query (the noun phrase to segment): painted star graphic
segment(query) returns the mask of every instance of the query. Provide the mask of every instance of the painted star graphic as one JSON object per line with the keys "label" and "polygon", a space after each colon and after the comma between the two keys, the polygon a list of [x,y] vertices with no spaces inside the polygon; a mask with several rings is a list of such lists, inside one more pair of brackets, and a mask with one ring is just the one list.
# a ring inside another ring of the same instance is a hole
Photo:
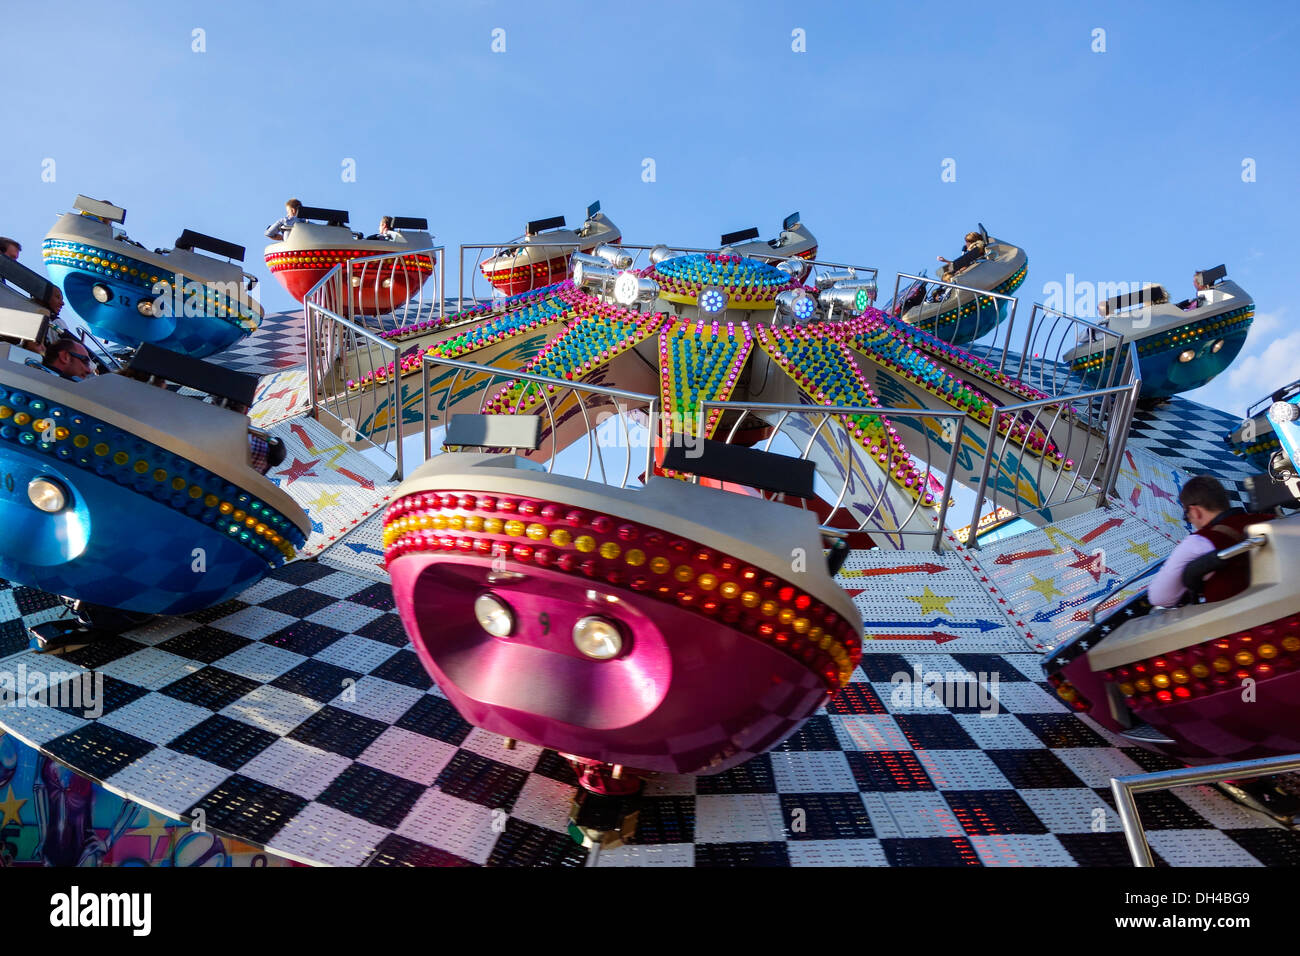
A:
{"label": "painted star graphic", "polygon": [[155,857],[157,845],[160,840],[170,836],[170,829],[166,819],[148,810],[148,821],[147,825],[133,829],[130,833],[146,836],[149,838],[149,853],[148,858],[151,862]]}
{"label": "painted star graphic", "polygon": [[290,484],[300,478],[309,476],[318,477],[317,473],[310,469],[321,462],[319,458],[304,462],[294,457],[292,465],[279,473],[278,477],[286,479],[285,483]]}
{"label": "painted star graphic", "polygon": [[1065,593],[1056,588],[1054,578],[1039,579],[1038,577],[1030,573],[1030,577],[1034,583],[1028,586],[1028,590],[1038,591],[1043,597],[1045,601],[1050,601],[1053,596],[1064,596]]}
{"label": "painted star graphic", "polygon": [[318,510],[338,505],[341,498],[341,492],[333,492],[323,491],[319,497],[311,501],[306,502],[307,505],[316,510]]}
{"label": "painted star graphic", "polygon": [[1101,551],[1091,554],[1086,554],[1072,547],[1077,560],[1066,565],[1072,568],[1079,568],[1085,570],[1098,582],[1102,573],[1116,573],[1104,565]]}
{"label": "painted star graphic", "polygon": [[1128,541],[1129,547],[1125,549],[1127,553],[1133,554],[1143,561],[1148,563],[1155,560],[1157,556],[1147,542],[1139,542],[1129,539]]}
{"label": "painted star graphic", "polygon": [[918,603],[922,613],[931,613],[938,611],[944,614],[949,614],[947,606],[956,596],[942,597],[934,594],[927,584],[923,590],[923,594],[919,596],[907,595],[907,599]]}
{"label": "painted star graphic", "polygon": [[20,799],[15,798],[12,785],[10,785],[6,799],[0,802],[0,811],[3,815],[0,819],[0,829],[11,821],[21,825],[20,811],[23,805],[28,802],[28,798]]}
{"label": "painted star graphic", "polygon": [[1157,499],[1162,499],[1174,501],[1176,497],[1154,482],[1147,482],[1145,485]]}

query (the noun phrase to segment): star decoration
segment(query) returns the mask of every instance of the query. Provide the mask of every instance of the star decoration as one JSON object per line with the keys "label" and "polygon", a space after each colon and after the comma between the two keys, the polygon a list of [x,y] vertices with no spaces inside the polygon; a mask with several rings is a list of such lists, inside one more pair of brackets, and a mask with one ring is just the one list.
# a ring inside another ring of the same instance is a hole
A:
{"label": "star decoration", "polygon": [[6,799],[0,802],[0,811],[3,815],[0,819],[0,829],[11,821],[21,825],[20,811],[23,805],[28,802],[27,798],[19,799],[15,798],[12,785],[10,785]]}
{"label": "star decoration", "polygon": [[1139,542],[1129,539],[1126,552],[1133,554],[1146,563],[1156,560],[1157,556],[1147,542]]}
{"label": "star decoration", "polygon": [[148,824],[128,832],[149,837],[149,851],[147,859],[151,861],[155,858],[158,841],[170,835],[171,830],[166,819],[157,815],[151,811],[147,811]]}
{"label": "star decoration", "polygon": [[278,476],[286,479],[285,483],[290,484],[300,478],[309,476],[318,477],[317,473],[311,469],[320,462],[319,458],[304,462],[295,457],[291,466],[281,471]]}
{"label": "star decoration", "polygon": [[338,505],[342,496],[341,492],[332,492],[324,491],[315,499],[305,503],[310,507],[317,510]]}
{"label": "star decoration", "polygon": [[956,596],[942,597],[933,593],[927,584],[923,590],[923,594],[919,596],[907,595],[906,599],[916,602],[920,607],[922,613],[930,613],[937,611],[945,614],[949,613],[947,606]]}
{"label": "star decoration", "polygon": [[1075,548],[1072,548],[1077,560],[1068,564],[1069,568],[1078,568],[1087,571],[1098,583],[1103,573],[1116,573],[1104,565],[1102,551],[1091,554],[1086,554]]}
{"label": "star decoration", "polygon": [[1050,578],[1041,579],[1031,573],[1030,577],[1034,583],[1028,586],[1026,590],[1033,590],[1039,592],[1043,597],[1045,601],[1050,601],[1053,596],[1064,596],[1064,593],[1055,587],[1054,578]]}

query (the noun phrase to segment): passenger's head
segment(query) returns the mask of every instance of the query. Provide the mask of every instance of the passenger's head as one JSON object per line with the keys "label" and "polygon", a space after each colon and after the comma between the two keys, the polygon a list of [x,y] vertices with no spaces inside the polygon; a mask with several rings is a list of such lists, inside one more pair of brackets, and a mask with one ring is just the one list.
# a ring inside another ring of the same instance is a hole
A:
{"label": "passenger's head", "polygon": [[1212,476],[1202,475],[1190,478],[1179,493],[1179,499],[1184,508],[1186,518],[1198,531],[1207,526],[1216,518],[1231,507],[1227,493],[1221,483]]}
{"label": "passenger's head", "polygon": [[15,240],[8,237],[0,236],[0,254],[14,260],[17,260],[21,251],[21,245]]}
{"label": "passenger's head", "polygon": [[965,240],[967,243],[971,243],[979,241],[983,241],[983,237],[981,233],[975,232],[968,232],[965,236]]}
{"label": "passenger's head", "polygon": [[393,216],[383,216],[380,221],[379,232],[382,234],[386,233],[393,228]]}
{"label": "passenger's head", "polygon": [[292,216],[297,217],[302,207],[301,201],[295,198],[292,198],[285,203],[286,216]]}
{"label": "passenger's head", "polygon": [[57,372],[64,378],[83,378],[95,374],[95,367],[84,344],[75,338],[62,338],[46,347],[43,364]]}

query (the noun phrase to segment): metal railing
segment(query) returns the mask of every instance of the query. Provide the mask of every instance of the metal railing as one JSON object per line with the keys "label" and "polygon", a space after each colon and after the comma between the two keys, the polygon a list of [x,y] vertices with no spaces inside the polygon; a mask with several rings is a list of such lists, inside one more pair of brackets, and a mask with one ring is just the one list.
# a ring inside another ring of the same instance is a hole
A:
{"label": "metal railing", "polygon": [[[405,469],[402,433],[401,345],[394,343],[318,304],[310,293],[304,299],[304,315],[306,330],[308,391],[312,416],[318,420],[324,415],[333,418],[343,439],[350,444],[364,442],[394,462],[394,479],[402,480]],[[389,413],[387,423],[378,429],[364,419],[367,407],[378,407],[373,394],[384,395]],[[332,271],[311,292],[317,293],[339,278]],[[350,380],[374,382],[364,391],[348,387]]]}
{"label": "metal railing", "polygon": [[1135,867],[1154,867],[1154,860],[1142,826],[1135,798],[1136,794],[1160,791],[1179,787],[1225,782],[1231,780],[1300,771],[1300,755],[1295,755],[1239,761],[1208,766],[1192,767],[1112,778],[1111,787],[1116,803],[1116,808]]}
{"label": "metal railing", "polygon": [[[993,408],[989,429],[989,440],[981,469],[970,524],[976,528],[987,501],[990,511],[1002,507],[1020,516],[1059,507],[1089,497],[1095,497],[1097,507],[1103,507],[1113,490],[1141,380],[1137,371],[1136,348],[1130,343],[1128,380],[1111,387]],[[1026,437],[1038,434],[1054,442],[1063,462],[1053,467],[1054,475],[1049,474],[1050,487],[1044,488],[1044,473],[1048,467],[1046,454],[1036,454],[1036,464],[1021,446],[1011,447],[1012,435],[1020,427]],[[1037,508],[1024,508],[1014,490],[1023,478],[1029,478],[1044,503]],[[1076,406],[1084,406],[1083,420],[1094,427],[1058,428],[1066,415],[1078,415]],[[977,536],[967,546],[979,548]],[[1072,468],[1061,467],[1067,460],[1075,462]],[[990,474],[998,474],[998,480],[990,484]],[[1005,431],[1000,428],[1004,418],[1009,423]],[[1003,485],[1010,485],[1011,493],[1006,493]]]}
{"label": "metal railing", "polygon": [[[893,296],[885,311],[892,316],[904,321],[904,314],[913,309],[903,309],[900,294],[902,280],[909,279],[909,284],[922,283],[921,301],[913,308],[922,309],[928,305],[936,306],[931,316],[907,324],[953,346],[961,323],[960,308],[973,304],[975,308],[975,322],[981,327],[987,319],[992,325],[998,324],[1001,309],[1005,307],[1008,311],[1005,321],[1013,324],[1018,302],[1016,297],[940,279],[904,273],[897,273]],[[946,323],[951,325],[951,334],[946,338],[940,333],[938,320],[953,307],[958,310],[958,318]],[[950,290],[941,299],[935,300],[931,298],[940,289]],[[973,294],[973,298],[962,299],[962,293]],[[986,304],[984,300],[990,300],[992,304]]]}
{"label": "metal railing", "polygon": [[[782,434],[798,448],[798,457],[805,460],[820,458],[818,472],[827,484],[831,484],[827,472],[834,467],[840,481],[838,492],[831,486],[835,498],[822,523],[828,525],[845,504],[856,474],[863,479],[861,485],[867,489],[879,482],[871,502],[855,501],[852,507],[858,517],[858,531],[879,530],[871,522],[880,516],[891,479],[886,471],[878,469],[877,475],[868,475],[861,455],[856,452],[854,441],[843,418],[854,416],[876,416],[886,418],[926,418],[954,422],[954,427],[942,429],[955,435],[945,469],[935,468],[927,429],[925,454],[912,456],[925,464],[919,483],[919,494],[934,487],[938,506],[934,529],[923,532],[904,530],[922,507],[920,495],[890,533],[902,536],[923,534],[933,538],[932,549],[941,550],[960,446],[967,421],[965,412],[936,412],[930,410],[717,401],[708,400],[700,403],[700,417],[706,421],[712,412],[735,414],[735,420],[727,434],[718,439],[728,444],[734,441],[747,414],[761,419],[773,429],[761,448],[770,452],[774,440]],[[788,422],[798,422],[812,416],[821,416],[815,428],[786,428]]]}
{"label": "metal railing", "polygon": [[[379,331],[435,316],[445,317],[445,246],[430,246],[358,257],[344,262],[338,302],[332,307],[340,316],[374,330]],[[427,274],[422,267],[421,258],[431,259],[431,269]],[[427,298],[425,288],[431,278],[435,287]],[[350,295],[341,295],[342,288],[352,290]]]}
{"label": "metal railing", "polygon": [[[558,278],[551,277],[551,269],[547,269],[547,280],[536,280],[530,277],[528,286],[511,294],[520,294],[561,281],[571,273],[571,264],[567,257],[574,251],[582,248],[583,243],[576,241],[549,241],[525,244],[520,238],[499,243],[464,243],[459,246],[458,275],[458,300],[455,311],[463,311],[468,301],[471,305],[492,298],[495,292],[501,292],[482,274],[483,252],[490,249],[494,252],[487,259],[495,258],[499,254],[516,247],[524,247],[547,252],[558,250],[566,256],[563,275]],[[467,250],[476,250],[470,276],[469,300],[465,295],[465,266]],[[481,290],[477,284],[482,281],[487,287]],[[559,256],[551,255],[552,259]]]}
{"label": "metal railing", "polygon": [[[804,285],[812,285],[819,271],[836,270],[843,271],[852,269],[857,279],[877,281],[879,271],[876,267],[783,255],[772,253],[757,253],[748,257],[772,264],[786,261],[809,265],[810,271],[804,281]],[[667,248],[677,253],[689,254],[698,253],[704,254],[720,252],[717,248],[690,247],[671,244],[661,244],[653,245],[619,243],[611,245],[615,248],[632,253],[633,262],[630,268],[638,270],[648,267],[648,253],[657,248]]]}
{"label": "metal railing", "polygon": [[[558,455],[573,444],[562,444],[561,434],[580,424],[586,440],[586,459],[580,478],[612,484],[606,464],[605,443],[599,431],[610,419],[618,419],[614,444],[627,450],[618,487],[626,488],[632,473],[635,422],[645,435],[644,475],[649,476],[653,471],[658,397],[606,386],[581,383],[519,371],[508,370],[425,354],[421,362],[422,428],[425,460],[432,457],[435,411],[430,405],[433,394],[440,391],[443,397],[438,407],[444,428],[456,405],[465,406],[476,395],[481,395],[473,412],[483,413],[489,400],[495,395],[493,386],[523,382],[538,388],[525,387],[507,413],[541,414],[543,441],[551,444],[551,454],[546,457],[546,471],[553,472]],[[450,369],[436,380],[430,378],[433,369]],[[600,478],[592,478],[593,464],[598,468]]]}

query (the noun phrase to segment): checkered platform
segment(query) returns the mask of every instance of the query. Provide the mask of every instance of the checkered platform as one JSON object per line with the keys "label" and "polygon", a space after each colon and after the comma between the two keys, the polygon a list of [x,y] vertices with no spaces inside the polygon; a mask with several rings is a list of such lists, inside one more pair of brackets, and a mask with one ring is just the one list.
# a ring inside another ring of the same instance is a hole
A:
{"label": "checkered platform", "polygon": [[1241,482],[1257,472],[1247,461],[1232,454],[1223,440],[1224,436],[1241,423],[1240,418],[1181,397],[1175,397],[1153,409],[1136,409],[1127,444],[1131,448],[1146,451],[1159,457],[1190,475],[1210,473],[1219,478],[1230,491],[1234,490],[1245,499]]}
{"label": "checkered platform", "polygon": [[[228,603],[188,618],[171,618],[56,658],[22,652],[5,663],[53,671],[89,669],[105,674],[105,714],[95,722],[59,709],[10,708],[0,713],[4,729],[128,797],[177,818],[202,813],[206,826],[299,861],[343,865],[1129,865],[1108,787],[1110,777],[1174,766],[1067,711],[1043,683],[1035,652],[963,652],[956,643],[900,654],[873,642],[845,692],[777,750],[714,777],[662,776],[652,781],[639,814],[636,841],[618,849],[586,851],[565,833],[574,776],[557,754],[523,743],[507,751],[499,738],[467,725],[429,680],[405,637],[387,585],[310,561],[293,563]],[[1171,865],[1300,865],[1300,838],[1204,787],[1138,798],[1157,858]],[[56,613],[25,588],[0,592],[27,621]],[[936,594],[944,589],[955,568],[927,577]],[[977,675],[978,685],[944,677],[959,673]]]}
{"label": "checkered platform", "polygon": [[302,311],[266,314],[257,331],[229,348],[208,358],[209,362],[238,371],[261,376],[304,363],[306,354],[304,321]]}

